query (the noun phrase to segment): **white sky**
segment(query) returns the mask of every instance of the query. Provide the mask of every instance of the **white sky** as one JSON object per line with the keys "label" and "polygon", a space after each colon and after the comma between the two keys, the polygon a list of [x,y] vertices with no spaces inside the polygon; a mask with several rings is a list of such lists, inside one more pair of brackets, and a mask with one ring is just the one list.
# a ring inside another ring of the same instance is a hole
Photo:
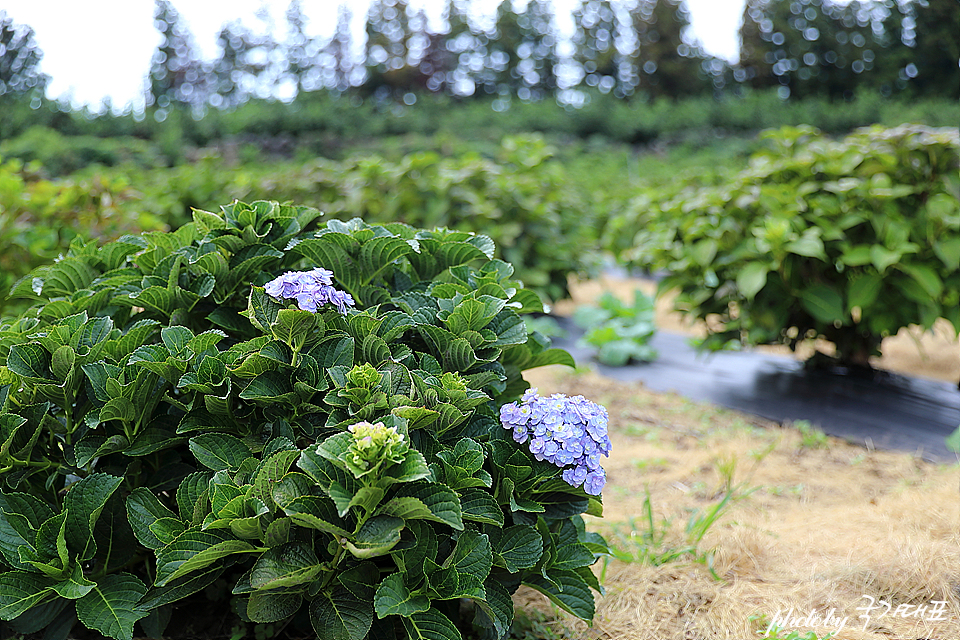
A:
{"label": "white sky", "polygon": [[[151,57],[159,42],[159,35],[153,25],[154,0],[0,0],[0,9],[6,10],[15,22],[29,24],[35,31],[37,41],[44,54],[41,67],[51,78],[47,96],[56,98],[67,95],[76,103],[97,105],[108,95],[117,107],[139,100]],[[255,15],[260,7],[266,7],[276,24],[282,29],[288,0],[173,0],[173,4],[184,19],[204,57],[212,59],[217,56],[216,35],[223,23],[239,18],[252,27],[257,24]],[[737,58],[737,32],[745,0],[686,0],[691,13],[693,34],[708,52],[732,61]],[[309,20],[308,32],[328,35],[333,29],[338,0],[303,0],[304,12]],[[553,0],[558,6],[569,6],[576,0]],[[350,2],[358,9],[368,2]],[[431,4],[431,0],[417,0],[415,4]],[[497,0],[486,0],[495,6]]]}

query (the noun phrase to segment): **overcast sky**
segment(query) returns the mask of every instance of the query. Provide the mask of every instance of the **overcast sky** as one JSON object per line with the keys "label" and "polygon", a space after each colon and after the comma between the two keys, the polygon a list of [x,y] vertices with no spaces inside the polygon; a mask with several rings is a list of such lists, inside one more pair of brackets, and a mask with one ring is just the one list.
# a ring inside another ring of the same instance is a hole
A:
{"label": "overcast sky", "polygon": [[[47,95],[56,98],[68,94],[75,103],[97,105],[108,95],[116,107],[139,100],[151,57],[161,38],[153,25],[154,0],[0,0],[0,9],[5,9],[15,22],[28,24],[35,29],[37,42],[44,53],[42,70],[51,77]],[[257,25],[255,15],[261,6],[266,7],[275,23],[282,29],[288,0],[172,0],[187,24],[205,58],[212,59],[217,56],[216,34],[223,23],[239,18],[249,25]],[[745,0],[686,0],[692,16],[692,32],[708,52],[732,61],[737,57],[737,32]],[[307,30],[316,35],[328,35],[333,29],[337,0],[301,0],[309,22]],[[357,9],[367,6],[368,0],[354,0],[349,4]],[[553,0],[557,6],[570,7],[576,0]],[[411,4],[436,5],[436,0],[412,0]],[[487,0],[495,7],[497,0]]]}

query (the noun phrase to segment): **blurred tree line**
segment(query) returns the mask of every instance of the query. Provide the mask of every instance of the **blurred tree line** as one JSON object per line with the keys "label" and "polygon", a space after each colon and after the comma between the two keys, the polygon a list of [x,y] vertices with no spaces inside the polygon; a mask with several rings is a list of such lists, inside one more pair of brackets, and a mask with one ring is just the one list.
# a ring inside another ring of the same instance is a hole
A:
{"label": "blurred tree line", "polygon": [[286,38],[277,40],[266,30],[255,31],[238,22],[225,24],[219,35],[220,57],[212,62],[202,62],[170,0],[156,0],[156,23],[165,38],[153,61],[148,103],[187,105],[196,109],[234,106],[254,96],[289,99],[303,91],[327,90],[408,103],[424,91],[458,96],[499,96],[505,108],[513,98],[527,101],[556,96],[561,103],[580,106],[588,89],[626,99],[679,98],[753,88],[776,87],[782,97],[818,96],[849,100],[861,88],[920,96],[959,97],[957,29],[960,25],[960,3],[956,0],[858,0],[842,4],[828,0],[747,0],[740,30],[740,61],[734,64],[707,54],[690,33],[690,15],[684,0],[580,0],[564,28],[551,0],[502,1],[491,16],[477,11],[477,0],[446,0],[440,21],[430,19],[421,5],[402,0],[370,0],[362,36],[353,27],[350,3],[341,3],[334,32],[326,38],[310,36],[300,0],[292,0],[286,14]]}
{"label": "blurred tree line", "polygon": [[[551,0],[503,0],[491,15],[478,11],[478,0],[444,0],[442,16],[428,16],[421,4],[400,0],[370,0],[362,35],[355,27],[350,3],[340,3],[335,27],[327,37],[312,36],[300,0],[292,0],[286,12],[284,29],[277,29],[265,12],[258,15],[259,26],[236,21],[225,23],[218,34],[219,56],[213,61],[202,59],[190,31],[170,0],[155,0],[155,24],[163,38],[153,57],[145,88],[145,102],[159,121],[173,109],[202,113],[207,108],[232,109],[253,98],[293,101],[299,93],[320,91],[411,104],[426,91],[460,98],[494,96],[494,109],[505,110],[512,100],[533,101],[555,96],[560,103],[581,107],[596,92],[627,100],[679,99],[694,96],[740,93],[747,88],[776,88],[781,98],[813,96],[847,100],[863,89],[887,95],[959,98],[957,29],[960,24],[960,0],[856,0],[843,4],[826,0],[747,0],[740,28],[740,61],[734,64],[707,54],[690,33],[690,15],[684,0],[579,0],[569,16],[558,15]],[[47,80],[39,71],[40,52],[30,27],[16,24],[0,11],[0,103],[40,99]],[[17,123],[0,123],[0,138],[12,127]]]}

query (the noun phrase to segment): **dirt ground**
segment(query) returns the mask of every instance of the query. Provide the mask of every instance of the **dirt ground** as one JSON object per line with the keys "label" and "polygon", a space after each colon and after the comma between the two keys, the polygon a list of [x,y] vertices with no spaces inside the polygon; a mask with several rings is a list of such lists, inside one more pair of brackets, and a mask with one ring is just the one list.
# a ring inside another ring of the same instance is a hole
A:
{"label": "dirt ground", "polygon": [[[746,640],[760,637],[772,622],[780,620],[787,631],[816,632],[819,639],[838,629],[840,619],[846,619],[838,640],[960,640],[960,466],[931,464],[907,454],[867,450],[815,432],[804,433],[732,411],[692,402],[674,394],[654,394],[641,385],[613,382],[592,373],[575,374],[556,366],[527,372],[527,378],[544,393],[581,394],[608,407],[614,452],[605,464],[609,482],[603,493],[604,519],[588,518],[588,527],[603,533],[615,547],[635,555],[645,548],[643,513],[647,490],[657,522],[666,522],[660,549],[680,548],[687,544],[685,526],[692,516],[705,513],[731,491],[734,498],[697,547],[703,564],[690,555],[661,565],[615,560],[596,567],[606,588],[592,628],[566,616],[538,593],[524,588],[514,598],[519,609],[547,616],[555,637],[620,640]],[[814,620],[811,614],[836,617],[828,624]],[[718,580],[707,570],[705,558],[711,557]]]}
{"label": "dirt ground", "polygon": [[[954,333],[951,325],[945,321],[940,321],[931,332],[923,332],[915,327],[901,330],[898,335],[885,339],[881,345],[882,357],[872,359],[872,365],[878,368],[905,374],[942,380],[956,383],[960,378],[960,339]],[[569,316],[577,306],[592,303],[605,291],[611,291],[621,299],[628,301],[633,299],[634,291],[638,288],[651,296],[655,293],[656,283],[648,279],[605,276],[597,280],[583,281],[571,280],[571,299],[556,303],[555,310],[559,313]],[[703,324],[690,324],[678,313],[672,310],[674,296],[665,296],[657,301],[656,325],[661,330],[694,335],[704,335]],[[807,345],[794,354],[786,346],[766,346],[757,348],[766,352],[807,359],[815,348],[828,353],[832,353],[832,345],[821,342],[815,345]]]}

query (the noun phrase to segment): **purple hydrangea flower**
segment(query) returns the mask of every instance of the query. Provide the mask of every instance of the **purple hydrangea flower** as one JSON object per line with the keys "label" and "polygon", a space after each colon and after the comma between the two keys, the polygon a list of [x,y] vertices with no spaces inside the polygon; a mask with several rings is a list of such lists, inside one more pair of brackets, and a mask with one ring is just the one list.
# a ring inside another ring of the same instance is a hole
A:
{"label": "purple hydrangea flower", "polygon": [[348,306],[354,306],[355,302],[351,295],[348,293],[328,287],[330,293],[327,301],[335,306],[341,315],[346,315]]}
{"label": "purple hydrangea flower", "polygon": [[599,495],[606,482],[606,478],[605,471],[601,468],[588,472],[584,481],[583,487],[585,492],[591,495]]}
{"label": "purple hydrangea flower", "polygon": [[542,454],[543,448],[544,450],[545,440],[541,437],[535,437],[531,439],[529,447],[530,452],[536,456]]}
{"label": "purple hydrangea flower", "polygon": [[534,388],[524,393],[519,402],[503,405],[500,410],[501,423],[504,428],[512,430],[513,439],[520,444],[529,441],[528,448],[537,460],[545,460],[563,469],[562,478],[574,487],[582,485],[587,493],[597,496],[607,480],[600,462],[601,455],[609,455],[611,444],[607,431],[608,417],[606,409],[580,396],[568,397],[562,394],[554,394],[548,397],[540,397]]}
{"label": "purple hydrangea flower", "polygon": [[295,299],[300,309],[314,313],[324,304],[331,304],[343,315],[347,315],[347,307],[355,306],[355,301],[349,293],[335,289],[332,285],[333,272],[319,267],[310,271],[298,272],[287,272],[267,283],[264,288],[266,293],[274,298]]}
{"label": "purple hydrangea flower", "polygon": [[526,428],[522,425],[515,425],[513,433],[513,438],[516,442],[520,443],[524,443],[528,437],[528,433]]}
{"label": "purple hydrangea flower", "polygon": [[567,483],[575,487],[580,486],[586,478],[588,474],[588,470],[582,466],[576,466],[564,469],[562,476]]}
{"label": "purple hydrangea flower", "polygon": [[306,273],[314,277],[319,284],[327,286],[332,286],[333,283],[332,279],[333,275],[332,271],[318,267]]}

